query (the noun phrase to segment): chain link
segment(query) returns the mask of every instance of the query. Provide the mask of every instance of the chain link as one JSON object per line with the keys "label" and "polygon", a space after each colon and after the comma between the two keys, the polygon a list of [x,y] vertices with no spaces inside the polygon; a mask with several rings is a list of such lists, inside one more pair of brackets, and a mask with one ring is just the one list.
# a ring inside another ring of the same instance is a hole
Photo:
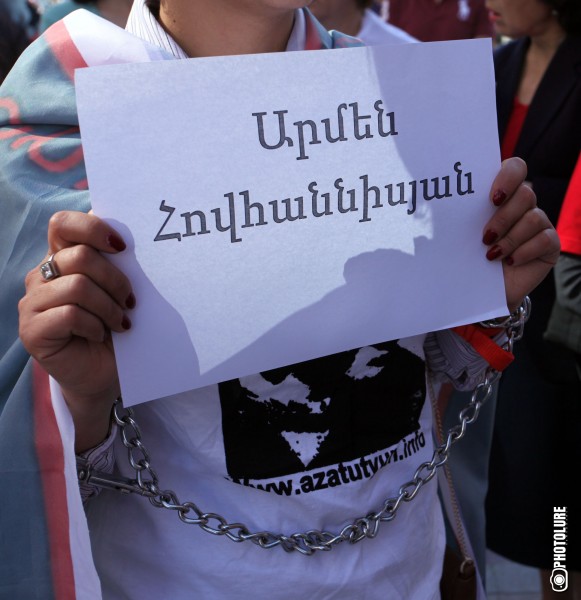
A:
{"label": "chain link", "polygon": [[[452,445],[464,437],[467,427],[477,419],[480,409],[492,394],[494,384],[500,376],[499,372],[488,367],[481,382],[476,386],[468,403],[459,413],[458,423],[450,428],[441,444],[435,448],[431,460],[420,464],[411,479],[400,486],[397,495],[387,498],[380,510],[355,519],[336,534],[326,531],[313,530],[287,535],[265,531],[251,532],[243,523],[230,523],[221,515],[211,512],[205,513],[193,501],[181,502],[174,491],[160,489],[157,474],[151,465],[149,454],[143,442],[140,429],[134,418],[133,409],[122,407],[121,400],[115,403],[113,411],[114,418],[120,430],[123,443],[127,449],[129,462],[136,475],[135,479],[118,478],[92,470],[86,460],[77,458],[79,480],[92,485],[116,489],[128,493],[134,492],[147,497],[153,506],[177,512],[179,519],[186,524],[196,525],[209,534],[223,536],[236,543],[250,541],[261,548],[268,549],[279,546],[286,552],[298,552],[304,555],[311,555],[318,551],[329,551],[335,546],[343,542],[354,544],[368,538],[374,538],[378,533],[380,524],[394,519],[402,503],[412,501],[424,485],[428,483],[448,460]],[[530,314],[530,300],[527,296],[519,308],[502,322],[507,334],[507,340],[502,348],[511,352],[514,342],[522,338],[525,323]],[[499,327],[497,322],[489,327]]]}

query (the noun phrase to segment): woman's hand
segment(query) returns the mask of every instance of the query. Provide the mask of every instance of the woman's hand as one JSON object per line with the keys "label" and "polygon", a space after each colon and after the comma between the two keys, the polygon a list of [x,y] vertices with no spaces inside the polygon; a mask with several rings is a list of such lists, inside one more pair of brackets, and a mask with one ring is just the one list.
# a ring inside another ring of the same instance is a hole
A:
{"label": "woman's hand", "polygon": [[46,281],[37,266],[26,276],[26,293],[19,303],[19,335],[26,349],[50,375],[59,382],[75,423],[77,434],[77,451],[97,445],[107,434],[112,403],[120,393],[114,354],[110,331],[123,332],[132,326],[125,311],[136,306],[131,286],[127,278],[100,253],[118,253],[125,249],[125,243],[112,228],[94,215],[68,211],[56,213],[50,220],[48,231],[48,255],[52,255],[58,276]]}
{"label": "woman's hand", "polygon": [[499,208],[484,228],[483,243],[488,246],[486,257],[490,260],[502,260],[508,308],[511,312],[518,307],[525,296],[531,292],[547,275],[556,262],[560,251],[560,243],[556,232],[545,213],[537,207],[535,194],[530,186],[526,185],[527,166],[520,158],[511,158],[504,161],[492,187],[491,200]]}

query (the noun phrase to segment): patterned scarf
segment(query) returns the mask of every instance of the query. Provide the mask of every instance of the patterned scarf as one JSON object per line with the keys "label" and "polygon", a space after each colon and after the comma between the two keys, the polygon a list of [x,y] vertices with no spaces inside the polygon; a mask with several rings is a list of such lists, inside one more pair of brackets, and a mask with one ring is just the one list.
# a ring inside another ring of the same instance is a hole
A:
{"label": "patterned scarf", "polygon": [[[99,582],[92,560],[87,526],[77,484],[71,419],[65,407],[56,405],[51,398],[48,376],[30,358],[18,338],[17,302],[24,294],[24,276],[41,261],[47,250],[47,226],[50,216],[60,210],[88,211],[90,207],[74,94],[74,72],[76,68],[104,64],[173,59],[170,55],[87,11],[76,11],[51,27],[26,50],[0,89],[0,285],[0,485],[3,495],[0,511],[0,599],[23,600],[34,598],[63,600],[101,598]],[[356,40],[335,32],[328,33],[305,8],[306,30],[306,49],[325,49],[359,45]]]}

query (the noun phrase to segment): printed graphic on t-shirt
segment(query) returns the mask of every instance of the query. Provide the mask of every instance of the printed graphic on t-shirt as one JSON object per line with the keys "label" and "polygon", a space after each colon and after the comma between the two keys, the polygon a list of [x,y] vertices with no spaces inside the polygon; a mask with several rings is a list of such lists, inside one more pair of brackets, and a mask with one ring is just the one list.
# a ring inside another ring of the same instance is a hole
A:
{"label": "printed graphic on t-shirt", "polygon": [[[425,399],[425,363],[420,357],[392,341],[293,365],[219,384],[224,441],[228,474],[233,481],[280,493],[277,487],[256,485],[256,481],[271,480],[289,475],[321,470],[327,480],[337,479],[336,485],[371,476],[387,463],[407,456],[425,445],[424,435],[419,430],[419,419]],[[385,450],[399,443],[399,447],[390,452]]]}

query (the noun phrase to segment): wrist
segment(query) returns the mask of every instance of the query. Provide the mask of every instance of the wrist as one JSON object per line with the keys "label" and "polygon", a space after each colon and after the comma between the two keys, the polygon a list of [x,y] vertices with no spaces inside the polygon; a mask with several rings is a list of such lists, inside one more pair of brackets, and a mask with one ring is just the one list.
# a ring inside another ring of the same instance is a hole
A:
{"label": "wrist", "polygon": [[[503,371],[514,359],[514,355],[508,350],[502,347],[494,338],[503,333],[504,328],[497,328],[483,327],[478,324],[470,324],[468,325],[453,327],[452,331],[469,343],[476,352],[488,363],[490,367],[497,371]],[[500,335],[505,339],[507,337]]]}
{"label": "wrist", "polygon": [[[468,325],[452,328],[454,332],[471,344],[474,348],[489,364],[496,371],[503,371],[514,359],[512,352],[513,343],[522,337],[525,323],[530,315],[531,307],[530,297],[526,296],[518,308],[506,317],[502,317]],[[500,345],[493,340],[499,337],[504,338],[505,342]]]}
{"label": "wrist", "polygon": [[80,396],[66,389],[62,389],[63,396],[68,407],[75,427],[75,452],[79,453],[98,445],[109,436],[111,424],[111,412],[116,397],[112,392],[88,397],[84,395]]}

